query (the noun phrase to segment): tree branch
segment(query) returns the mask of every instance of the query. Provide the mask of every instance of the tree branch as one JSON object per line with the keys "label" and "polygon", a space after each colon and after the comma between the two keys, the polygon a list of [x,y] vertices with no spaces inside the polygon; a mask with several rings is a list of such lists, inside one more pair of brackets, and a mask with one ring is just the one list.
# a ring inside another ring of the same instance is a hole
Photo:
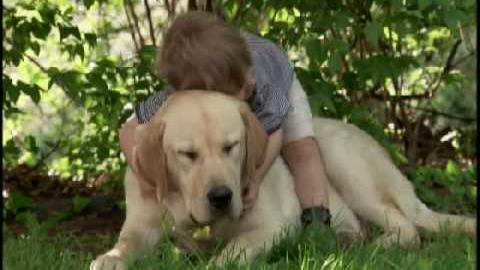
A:
{"label": "tree branch", "polygon": [[[169,1],[169,0],[164,0],[164,4],[167,10],[168,19],[169,21],[174,18],[176,5],[176,0],[172,0],[171,5]],[[189,0],[188,5],[188,10],[196,10],[197,5],[195,0]],[[196,9],[191,9],[191,8],[195,8]]]}
{"label": "tree branch", "polygon": [[432,109],[420,107],[416,107],[409,105],[408,106],[415,110],[422,111],[430,114],[437,115],[452,119],[461,121],[468,124],[472,123],[476,121],[476,118],[472,117],[466,117],[457,115],[453,115],[448,113],[439,111]]}
{"label": "tree branch", "polygon": [[[454,60],[459,47],[462,41],[462,39],[457,39],[451,49],[441,73],[436,82],[433,79],[432,81],[427,88],[427,90],[431,88],[430,92],[430,96],[433,96],[434,94],[438,89],[441,84],[442,80],[446,77],[453,68],[453,62]],[[436,84],[433,86],[434,82]]]}
{"label": "tree branch", "polygon": [[128,1],[124,0],[124,10],[127,18],[128,26],[130,33],[132,37],[132,39],[134,43],[135,48],[137,53],[139,52],[139,46],[136,39],[135,33],[130,16],[128,12],[127,6],[127,2]]}
{"label": "tree branch", "polygon": [[138,19],[133,4],[131,0],[125,0],[127,3],[131,13],[134,23],[134,25],[138,35],[140,43],[140,48],[142,48],[145,46],[145,42],[140,30]]}
{"label": "tree branch", "polygon": [[245,11],[244,7],[245,5],[245,1],[243,0],[239,0],[237,1],[238,5],[238,8],[234,15],[233,16],[232,21],[238,21],[244,13]]}
{"label": "tree branch", "polygon": [[156,42],[155,37],[154,28],[151,16],[151,10],[149,5],[148,0],[144,0],[145,7],[146,9],[146,13],[149,25],[150,35],[152,42],[153,45],[156,46]]}
{"label": "tree branch", "polygon": [[446,76],[450,71],[451,71],[453,62],[459,47],[462,41],[461,39],[457,39],[450,52],[444,67],[442,73],[442,77]]}
{"label": "tree branch", "polygon": [[469,33],[465,33],[465,30],[463,25],[460,21],[458,24],[459,31],[461,38],[464,42],[465,45],[467,49],[470,53],[474,51],[475,51],[474,47],[468,34]]}
{"label": "tree branch", "polygon": [[451,66],[452,68],[452,69],[459,66],[459,65],[470,57],[476,55],[476,50],[474,50],[470,52],[459,59],[454,63],[453,62]]}
{"label": "tree branch", "polygon": [[378,100],[385,101],[395,101],[395,102],[412,100],[425,99],[429,97],[428,94],[422,94],[402,95],[396,95],[390,96],[392,95],[386,96],[384,96],[376,93],[372,93],[372,97]]}
{"label": "tree branch", "polygon": [[67,137],[67,138],[70,136],[62,136],[62,138],[58,140],[52,145],[50,147],[49,151],[46,152],[41,154],[37,163],[32,167],[27,170],[25,174],[27,175],[34,171],[40,167],[45,164],[45,162],[52,154],[56,152],[61,145],[65,143],[66,139],[63,139]]}
{"label": "tree branch", "polygon": [[[42,66],[37,60],[30,56],[26,54],[24,54],[25,57],[35,65],[44,73],[48,76],[48,69]],[[58,85],[65,93],[66,91],[66,90],[65,86],[63,82],[57,79],[58,80],[54,80],[54,83]],[[52,77],[51,79],[53,79]]]}
{"label": "tree branch", "polygon": [[[193,11],[198,9],[197,5],[196,0],[189,0],[188,3],[188,11]],[[167,2],[168,2],[168,0],[164,0]]]}

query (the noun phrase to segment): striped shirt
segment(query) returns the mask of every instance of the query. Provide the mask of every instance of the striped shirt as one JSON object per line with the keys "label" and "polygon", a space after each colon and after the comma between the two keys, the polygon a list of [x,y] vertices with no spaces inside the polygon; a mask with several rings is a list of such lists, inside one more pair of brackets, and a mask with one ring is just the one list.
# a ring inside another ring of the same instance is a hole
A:
{"label": "striped shirt", "polygon": [[[280,128],[290,109],[290,103],[288,97],[288,92],[292,84],[294,72],[292,67],[289,62],[287,57],[281,49],[273,43],[265,39],[249,33],[243,33],[249,47],[255,72],[255,77],[256,85],[252,95],[247,101],[250,107],[260,121],[264,126],[266,131],[269,135]],[[166,87],[166,89],[157,93],[138,105],[135,110],[139,123],[144,123],[149,121],[167,98],[174,90],[170,87]]]}

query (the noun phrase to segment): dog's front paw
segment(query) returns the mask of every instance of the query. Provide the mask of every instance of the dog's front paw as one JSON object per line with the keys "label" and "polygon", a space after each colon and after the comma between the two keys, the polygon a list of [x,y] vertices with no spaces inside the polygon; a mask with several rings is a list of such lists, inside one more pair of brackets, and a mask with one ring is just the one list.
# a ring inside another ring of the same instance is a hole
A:
{"label": "dog's front paw", "polygon": [[126,270],[125,264],[124,263],[118,256],[114,256],[106,254],[105,254],[98,257],[90,264],[90,270]]}

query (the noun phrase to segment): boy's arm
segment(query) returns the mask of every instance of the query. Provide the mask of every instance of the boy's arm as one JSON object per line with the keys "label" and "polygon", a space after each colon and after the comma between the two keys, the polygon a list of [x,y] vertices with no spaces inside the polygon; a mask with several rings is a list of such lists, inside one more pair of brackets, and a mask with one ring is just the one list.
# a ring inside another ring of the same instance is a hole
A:
{"label": "boy's arm", "polygon": [[279,156],[282,145],[283,133],[280,127],[278,130],[271,134],[268,138],[267,146],[265,150],[265,154],[264,161],[261,166],[257,169],[254,181],[255,181],[260,185],[276,158]]}
{"label": "boy's arm", "polygon": [[119,131],[119,137],[120,147],[126,158],[128,165],[132,168],[131,164],[133,152],[133,148],[135,144],[135,130],[136,128],[139,124],[138,120],[136,116],[134,116],[134,117],[123,124]]}
{"label": "boy's arm", "polygon": [[243,197],[244,211],[250,209],[254,205],[257,198],[258,192],[259,187],[264,178],[274,162],[277,157],[279,156],[282,145],[283,134],[281,128],[270,135],[268,139],[267,146],[265,150],[265,154],[264,161],[260,167],[256,171],[254,179],[250,179],[246,192]]}
{"label": "boy's arm", "polygon": [[[131,165],[133,152],[133,147],[135,144],[135,131],[136,127],[143,123],[147,122],[154,116],[157,111],[166,100],[173,91],[171,87],[167,86],[161,91],[153,95],[148,98],[143,102],[139,104],[135,108],[135,113],[133,117],[125,122],[122,126],[119,131],[119,135],[120,147],[126,158],[128,165]],[[133,168],[132,166],[129,167]]]}

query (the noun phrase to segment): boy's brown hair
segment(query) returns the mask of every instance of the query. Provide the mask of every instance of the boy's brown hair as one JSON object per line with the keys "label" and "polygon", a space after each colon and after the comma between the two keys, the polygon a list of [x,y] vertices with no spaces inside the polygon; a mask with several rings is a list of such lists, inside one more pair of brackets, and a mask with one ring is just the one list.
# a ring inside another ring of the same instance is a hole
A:
{"label": "boy's brown hair", "polygon": [[246,43],[239,30],[235,29],[213,15],[202,11],[193,11],[178,16],[166,32],[163,38],[163,45],[157,59],[157,70],[166,77],[167,81],[175,90],[194,89],[213,90],[235,95],[243,86],[247,79],[247,74],[252,64],[249,50]]}

